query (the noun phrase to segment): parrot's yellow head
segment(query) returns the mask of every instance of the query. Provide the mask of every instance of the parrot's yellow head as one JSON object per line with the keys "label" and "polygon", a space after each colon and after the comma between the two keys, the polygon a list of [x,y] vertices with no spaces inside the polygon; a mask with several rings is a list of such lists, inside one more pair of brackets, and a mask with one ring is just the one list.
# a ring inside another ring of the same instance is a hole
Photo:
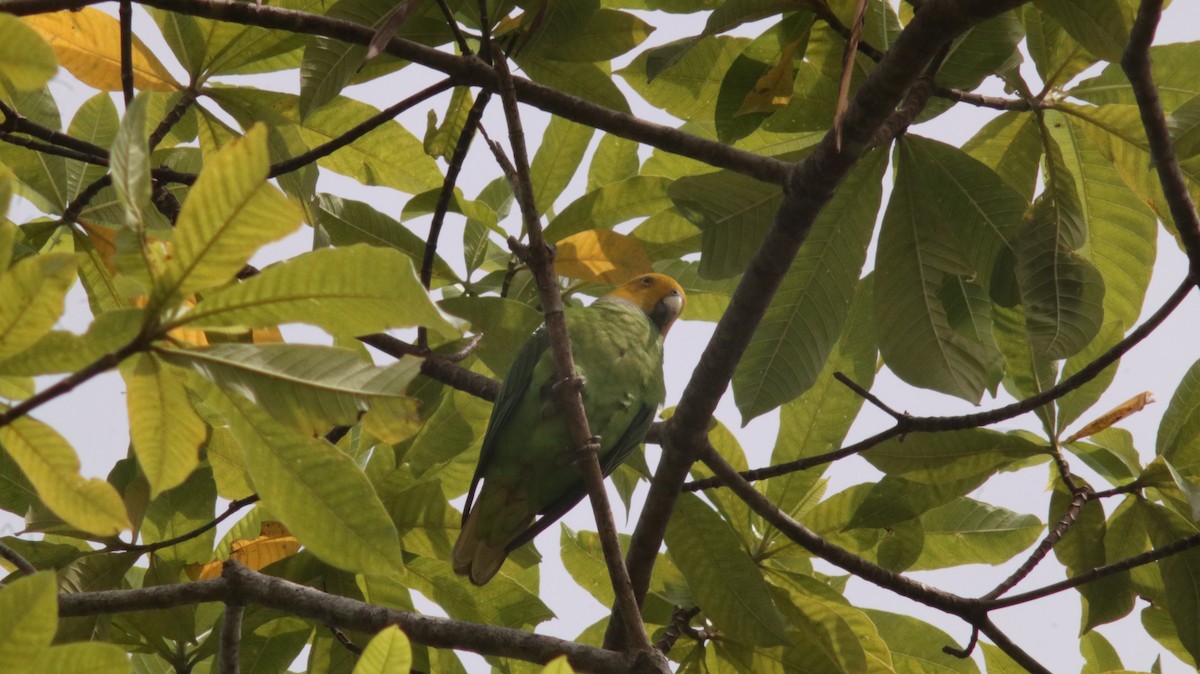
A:
{"label": "parrot's yellow head", "polygon": [[603,299],[624,301],[642,310],[647,316],[661,331],[664,338],[674,321],[680,316],[686,304],[684,289],[671,277],[656,272],[638,276],[615,289]]}

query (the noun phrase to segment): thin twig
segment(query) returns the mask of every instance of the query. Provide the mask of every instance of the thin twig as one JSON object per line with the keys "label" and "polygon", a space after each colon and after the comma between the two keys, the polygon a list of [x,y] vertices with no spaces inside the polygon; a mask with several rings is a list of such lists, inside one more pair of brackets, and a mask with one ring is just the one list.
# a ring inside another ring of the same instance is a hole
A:
{"label": "thin twig", "polygon": [[357,656],[363,654],[363,648],[354,643],[343,631],[331,625],[327,625],[327,627],[338,642],[349,651]]}
{"label": "thin twig", "polygon": [[13,549],[0,541],[0,558],[4,559],[14,566],[18,575],[31,575],[37,572],[37,568],[30,562]]}
{"label": "thin twig", "polygon": [[1018,646],[989,619],[984,618],[974,625],[1011,659],[1032,674],[1052,674],[1050,670],[1045,667],[1032,656]]}
{"label": "thin twig", "polygon": [[1046,556],[1075,522],[1086,503],[1091,497],[1091,492],[1087,490],[1081,490],[1074,493],[1071,501],[1066,511],[1054,528],[1049,531],[1045,537],[1029,557],[1012,574],[990,591],[981,597],[985,600],[990,600],[998,598],[1016,585],[1030,573]]}
{"label": "thin twig", "polygon": [[472,51],[459,25],[447,3],[446,0],[437,0],[437,4],[443,15],[446,21],[448,26],[452,32],[461,54],[465,56],[471,55]]}
{"label": "thin twig", "polygon": [[839,371],[834,373],[834,378],[859,396],[899,422],[907,420],[910,416],[898,411],[889,406],[866,389],[852,380],[842,372]]}
{"label": "thin twig", "polygon": [[[534,198],[528,157],[516,94],[506,58],[491,51],[491,45],[486,43],[482,47],[491,54],[500,83],[499,91],[506,118],[516,174],[516,196],[529,242],[526,259],[537,282],[557,376],[561,382],[581,383],[575,369],[558,282],[553,265],[553,250],[544,240]],[[578,464],[589,495],[610,577],[626,630],[627,642],[633,650],[649,654],[652,649],[641,618],[640,609],[623,560],[616,528],[608,501],[598,455],[598,443],[592,435],[582,400],[582,385],[558,386],[561,408],[567,417],[574,446],[582,451]]]}
{"label": "thin twig", "polygon": [[[437,258],[438,241],[456,184],[477,129],[478,124],[491,97],[491,91],[482,90],[469,111],[450,159],[436,205],[425,244],[420,274],[421,283],[428,291],[431,285],[434,265]],[[428,330],[423,326],[418,328],[418,345],[424,348],[428,348]],[[439,5],[448,11],[444,4],[444,0],[439,0]],[[452,17],[448,15],[451,25],[457,26]]]}
{"label": "thin twig", "polygon": [[174,546],[195,538],[212,529],[240,510],[261,500],[256,493],[242,499],[231,501],[224,512],[199,527],[178,536],[165,540],[147,544],[127,544],[119,542],[109,544],[103,550],[107,552],[119,552],[143,554]]}
{"label": "thin twig", "polygon": [[299,169],[348,145],[409,109],[454,86],[452,79],[448,78],[427,87],[397,103],[379,112],[348,130],[338,135],[333,139],[295,157],[273,164],[270,168],[268,177],[273,178]]}
{"label": "thin twig", "polygon": [[965,647],[960,649],[948,645],[943,647],[942,652],[960,659],[965,659],[970,657],[977,644],[980,631],[977,626],[972,626],[972,630],[969,639],[968,643]]}
{"label": "thin twig", "polygon": [[668,654],[680,637],[690,625],[690,621],[699,614],[700,609],[697,605],[689,608],[677,608],[673,614],[670,622],[659,641],[655,645],[655,649],[664,654]]}
{"label": "thin twig", "polygon": [[1030,591],[986,601],[984,605],[987,611],[1022,604],[1056,594],[1114,574],[1125,572],[1137,567],[1153,563],[1192,548],[1200,546],[1200,534],[1194,534],[1157,549],[1103,566],[1058,582]]}
{"label": "thin twig", "polygon": [[226,603],[223,618],[218,647],[217,663],[219,674],[240,674],[240,644],[242,636],[242,628],[244,612],[244,605],[237,603]]}
{"label": "thin twig", "polygon": [[195,103],[197,96],[197,90],[194,86],[190,85],[180,93],[180,97],[151,133],[148,138],[147,143],[148,149],[152,151],[158,146],[191,105]]}
{"label": "thin twig", "polygon": [[[859,453],[892,438],[916,432],[936,432],[962,430],[990,425],[1022,415],[1054,401],[1088,383],[1159,327],[1186,298],[1194,285],[1189,275],[1177,288],[1159,309],[1118,343],[1074,374],[1042,392],[1016,402],[992,410],[965,415],[951,416],[906,417],[891,427],[867,439],[829,453],[739,473],[744,479],[755,481],[784,475],[835,461]],[[689,491],[718,487],[722,484],[715,477],[688,483],[684,488]]]}

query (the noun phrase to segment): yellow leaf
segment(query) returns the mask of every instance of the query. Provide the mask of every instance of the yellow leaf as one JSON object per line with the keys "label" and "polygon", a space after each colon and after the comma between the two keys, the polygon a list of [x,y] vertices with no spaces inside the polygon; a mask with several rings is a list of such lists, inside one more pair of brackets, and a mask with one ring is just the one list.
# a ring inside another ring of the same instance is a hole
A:
{"label": "yellow leaf", "polygon": [[566,655],[561,655],[545,665],[540,674],[574,674],[574,670],[570,665]]}
{"label": "yellow leaf", "polygon": [[793,63],[793,56],[801,44],[801,40],[794,40],[785,46],[780,56],[779,61],[758,79],[751,91],[746,94],[740,107],[732,117],[755,113],[771,113],[789,103],[794,92],[795,73]]}
{"label": "yellow leaf", "polygon": [[1154,402],[1152,391],[1146,391],[1135,396],[1119,405],[1085,426],[1065,440],[1063,444],[1069,444],[1095,434],[1108,428],[1123,419],[1143,409],[1146,405]]}
{"label": "yellow leaf", "polygon": [[611,284],[623,283],[636,275],[653,271],[652,265],[643,247],[636,239],[608,230],[586,230],[557,241],[557,254],[555,260],[555,270],[561,276],[588,281]]}
{"label": "yellow leaf", "polygon": [[[232,543],[230,558],[253,570],[260,570],[275,562],[295,554],[300,549],[300,544],[281,522],[265,521],[260,525],[260,534],[257,538],[236,540]],[[217,560],[199,567],[197,573],[197,565],[190,566],[187,571],[197,580],[206,580],[219,577],[222,570],[223,560]]]}
{"label": "yellow leaf", "polygon": [[264,344],[283,343],[284,341],[281,331],[276,325],[263,328],[254,328],[250,330],[251,342],[255,344]]}
{"label": "yellow leaf", "polygon": [[[63,11],[26,17],[25,21],[40,33],[54,48],[60,64],[83,83],[104,91],[118,91],[122,90],[120,59],[120,29],[118,20],[96,8],[86,7],[77,11]],[[145,44],[134,35],[132,48],[134,84],[137,89],[155,91],[176,91],[182,88]]]}
{"label": "yellow leaf", "polygon": [[113,263],[113,258],[117,251],[116,236],[116,229],[82,220],[80,220],[79,224],[99,255],[104,264],[110,273],[116,273],[116,269]]}

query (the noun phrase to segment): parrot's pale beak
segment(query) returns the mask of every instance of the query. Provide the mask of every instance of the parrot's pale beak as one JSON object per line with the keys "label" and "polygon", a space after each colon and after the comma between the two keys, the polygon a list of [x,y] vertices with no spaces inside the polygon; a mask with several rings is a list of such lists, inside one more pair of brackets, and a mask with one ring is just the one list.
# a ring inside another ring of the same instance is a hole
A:
{"label": "parrot's pale beak", "polygon": [[650,316],[651,320],[659,327],[664,337],[675,320],[682,312],[685,305],[685,299],[679,291],[672,291],[658,302]]}

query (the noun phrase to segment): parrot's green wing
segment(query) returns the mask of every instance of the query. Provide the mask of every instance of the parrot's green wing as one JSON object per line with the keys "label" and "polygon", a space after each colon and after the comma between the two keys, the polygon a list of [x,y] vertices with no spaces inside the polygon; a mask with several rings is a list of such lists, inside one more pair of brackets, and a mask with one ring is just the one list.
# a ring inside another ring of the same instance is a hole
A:
{"label": "parrot's green wing", "polygon": [[537,329],[520,349],[503,382],[492,410],[487,432],[483,441],[477,466],[472,479],[463,509],[462,519],[464,523],[471,510],[479,483],[487,471],[494,453],[497,439],[512,417],[527,392],[536,366],[549,346],[548,334],[544,326]]}
{"label": "parrot's green wing", "polygon": [[[653,421],[657,406],[643,405],[613,448],[599,459],[603,475],[607,477],[617,468],[642,441]],[[506,551],[510,553],[531,540],[577,505],[587,494],[585,485],[582,483],[577,487],[566,492],[539,512],[540,518],[510,542],[506,547]]]}

